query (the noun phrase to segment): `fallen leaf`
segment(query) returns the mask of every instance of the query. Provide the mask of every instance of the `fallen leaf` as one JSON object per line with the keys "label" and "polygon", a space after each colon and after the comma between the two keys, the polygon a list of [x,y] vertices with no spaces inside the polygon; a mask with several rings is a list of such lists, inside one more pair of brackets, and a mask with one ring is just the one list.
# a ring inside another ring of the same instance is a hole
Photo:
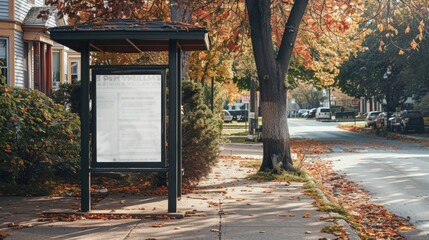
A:
{"label": "fallen leaf", "polygon": [[11,234],[6,232],[0,232],[0,238],[4,238],[8,236],[11,236]]}
{"label": "fallen leaf", "polygon": [[160,228],[164,226],[166,224],[162,222],[156,222],[158,223],[154,223],[149,226],[156,228]]}

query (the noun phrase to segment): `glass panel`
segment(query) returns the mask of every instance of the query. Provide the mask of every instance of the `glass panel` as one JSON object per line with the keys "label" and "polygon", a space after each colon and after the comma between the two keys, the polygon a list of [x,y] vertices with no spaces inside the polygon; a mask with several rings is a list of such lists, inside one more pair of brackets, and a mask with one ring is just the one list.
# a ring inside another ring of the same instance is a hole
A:
{"label": "glass panel", "polygon": [[78,80],[79,76],[79,62],[75,61],[72,61],[71,64],[71,77],[72,83],[76,82]]}
{"label": "glass panel", "polygon": [[58,52],[53,52],[52,65],[53,77],[53,81],[56,82],[60,82],[60,53]]}
{"label": "glass panel", "polygon": [[78,62],[71,62],[71,74],[73,75],[77,75],[78,73]]}
{"label": "glass panel", "polygon": [[418,112],[409,112],[409,116],[412,118],[419,118],[423,117],[422,113]]}
{"label": "glass panel", "polygon": [[64,52],[63,57],[63,61],[64,67],[63,65],[64,73],[63,71],[65,81],[67,82],[69,81],[68,78],[68,53],[66,52]]}
{"label": "glass panel", "polygon": [[7,40],[5,39],[0,39],[0,66],[7,66]]}
{"label": "glass panel", "polygon": [[54,91],[58,89],[60,84],[60,53],[58,52],[53,52],[52,55],[52,70],[53,74],[52,79],[53,83],[52,84],[52,88]]}

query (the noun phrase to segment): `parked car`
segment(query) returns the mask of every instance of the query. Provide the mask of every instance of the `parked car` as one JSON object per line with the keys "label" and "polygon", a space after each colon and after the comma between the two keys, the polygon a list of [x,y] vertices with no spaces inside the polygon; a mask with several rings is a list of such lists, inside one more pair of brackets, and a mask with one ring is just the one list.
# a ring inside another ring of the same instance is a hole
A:
{"label": "parked car", "polygon": [[299,109],[298,112],[298,117],[303,117],[303,115],[304,113],[308,112],[308,109]]}
{"label": "parked car", "polygon": [[233,116],[233,120],[235,120],[239,122],[244,122],[248,120],[248,110],[233,110],[229,111],[232,116]]}
{"label": "parked car", "polygon": [[326,120],[330,120],[331,118],[331,113],[330,108],[326,107],[320,107],[316,109],[315,117],[317,121]]}
{"label": "parked car", "polygon": [[295,110],[291,110],[287,111],[287,117],[290,118],[296,118],[298,116],[298,112]]}
{"label": "parked car", "polygon": [[394,131],[399,131],[403,133],[407,133],[410,129],[416,132],[424,132],[424,124],[423,115],[420,111],[412,110],[404,110],[400,112],[393,115],[391,119],[391,129]]}
{"label": "parked car", "polygon": [[376,117],[375,122],[374,128],[385,129],[391,129],[390,126],[390,122],[388,121],[392,116],[393,112],[382,112]]}
{"label": "parked car", "polygon": [[398,115],[399,117],[399,112],[394,112],[390,118],[388,118],[387,129],[388,130],[393,132],[397,129],[394,129],[393,124],[393,123],[397,117]]}
{"label": "parked car", "polygon": [[381,112],[379,111],[370,111],[372,112],[368,112],[368,113],[365,120],[365,127],[375,127],[375,120],[377,117]]}
{"label": "parked car", "polygon": [[308,118],[314,118],[316,113],[317,108],[312,108],[312,110],[311,108],[306,116]]}
{"label": "parked car", "polygon": [[229,111],[225,110],[223,110],[223,116],[224,122],[232,122],[233,118],[233,117],[230,113]]}
{"label": "parked car", "polygon": [[308,110],[302,114],[303,119],[304,118],[307,118],[308,115],[310,110]]}

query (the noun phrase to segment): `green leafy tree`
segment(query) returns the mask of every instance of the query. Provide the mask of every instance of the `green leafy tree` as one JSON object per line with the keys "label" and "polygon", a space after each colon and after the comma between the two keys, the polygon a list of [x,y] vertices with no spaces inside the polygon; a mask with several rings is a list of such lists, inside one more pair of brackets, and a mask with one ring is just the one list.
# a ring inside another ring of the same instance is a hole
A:
{"label": "green leafy tree", "polygon": [[311,85],[303,83],[299,83],[297,87],[294,89],[290,91],[290,96],[295,99],[296,103],[298,104],[300,108],[304,108],[309,109],[319,107],[321,102],[325,99],[324,98],[321,91]]}
{"label": "green leafy tree", "polygon": [[212,164],[215,163],[217,156],[219,153],[219,148],[222,143],[222,138],[221,133],[223,121],[221,117],[221,101],[216,101],[216,107],[213,113],[205,103],[204,105],[203,89],[201,84],[189,81],[183,81],[183,103],[184,115],[182,120],[183,126],[183,155],[184,181],[190,183],[197,181],[208,173]]}
{"label": "green leafy tree", "polygon": [[421,51],[412,51],[407,56],[402,49],[406,49],[408,45],[414,38],[418,31],[407,30],[408,27],[405,25],[394,30],[404,32],[411,31],[406,34],[398,35],[393,35],[389,34],[381,35],[379,29],[375,29],[373,34],[369,35],[364,43],[368,50],[360,53],[355,57],[351,57],[348,62],[342,65],[340,72],[336,80],[336,84],[344,93],[357,97],[363,97],[380,102],[385,102],[384,107],[386,111],[395,111],[396,107],[401,107],[407,99],[421,87],[427,77],[427,71],[421,70],[428,65],[425,62],[427,50],[425,41],[420,44]]}

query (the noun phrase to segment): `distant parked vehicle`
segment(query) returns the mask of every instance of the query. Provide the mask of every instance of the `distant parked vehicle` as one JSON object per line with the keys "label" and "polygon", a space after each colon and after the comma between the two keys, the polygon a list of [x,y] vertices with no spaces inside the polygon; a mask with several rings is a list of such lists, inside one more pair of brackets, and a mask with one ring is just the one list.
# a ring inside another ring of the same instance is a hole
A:
{"label": "distant parked vehicle", "polygon": [[308,110],[302,114],[303,119],[304,118],[307,118],[308,115],[310,110]]}
{"label": "distant parked vehicle", "polygon": [[330,108],[326,107],[320,107],[316,109],[315,117],[317,121],[326,120],[330,120],[331,118],[331,113]]}
{"label": "distant parked vehicle", "polygon": [[303,115],[304,113],[308,112],[308,109],[299,109],[298,112],[298,117],[303,117]]}
{"label": "distant parked vehicle", "polygon": [[420,111],[412,110],[404,110],[400,112],[393,115],[391,119],[391,129],[394,131],[399,131],[402,133],[406,133],[410,130],[417,132],[423,133],[425,131],[424,128],[424,122],[423,115]]}
{"label": "distant parked vehicle", "polygon": [[233,118],[233,117],[230,113],[229,111],[225,110],[223,110],[223,116],[224,122],[232,122]]}
{"label": "distant parked vehicle", "polygon": [[287,111],[287,117],[290,118],[296,118],[298,116],[298,112],[295,110],[291,110]]}
{"label": "distant parked vehicle", "polygon": [[365,123],[365,127],[375,127],[375,120],[377,117],[381,112],[379,111],[371,111],[370,113],[369,111],[366,117]]}
{"label": "distant parked vehicle", "polygon": [[393,112],[382,112],[376,117],[375,122],[374,128],[383,129],[390,129],[390,122],[388,121],[392,116]]}
{"label": "distant parked vehicle", "polygon": [[312,108],[312,110],[311,108],[306,116],[308,118],[314,118],[316,113],[317,108]]}
{"label": "distant parked vehicle", "polygon": [[[399,112],[394,112],[391,117],[388,118],[387,123],[388,121],[387,126],[387,130],[388,130],[393,132],[397,130],[393,127],[393,126],[396,118],[399,116]],[[399,132],[399,129],[398,130]]]}

